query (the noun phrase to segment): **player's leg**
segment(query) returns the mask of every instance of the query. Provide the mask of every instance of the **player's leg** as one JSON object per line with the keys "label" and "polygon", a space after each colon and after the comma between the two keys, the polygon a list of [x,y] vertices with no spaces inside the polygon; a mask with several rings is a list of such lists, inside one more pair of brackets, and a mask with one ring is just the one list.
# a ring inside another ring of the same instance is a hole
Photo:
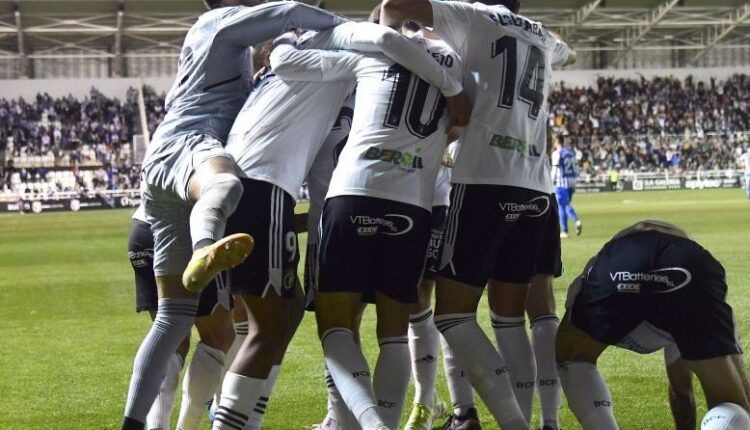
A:
{"label": "player's leg", "polygon": [[536,381],[541,414],[542,430],[559,430],[558,415],[562,400],[562,395],[556,363],[555,352],[555,339],[559,323],[559,319],[556,314],[552,275],[536,275],[532,280],[526,307],[531,326],[531,342],[537,367],[537,377]]}
{"label": "player's leg", "polygon": [[[226,354],[225,365],[222,375],[222,383],[225,374],[229,369],[241,346],[244,342],[248,335],[248,312],[244,301],[240,295],[233,295],[234,305],[232,312],[232,316],[234,332],[234,339],[229,349]],[[220,401],[221,391],[221,382],[214,395],[209,415],[211,423],[213,423],[215,413]],[[221,274],[217,279],[222,278]]]}
{"label": "player's leg", "polygon": [[150,186],[144,193],[146,216],[154,236],[154,270],[159,298],[157,315],[151,329],[143,341],[135,357],[132,377],[130,383],[122,427],[125,430],[140,430],[144,427],[145,418],[158,393],[169,363],[181,342],[187,337],[194,322],[198,306],[198,295],[187,290],[182,286],[181,275],[189,258],[191,248],[189,232],[189,227],[186,222],[191,206],[171,193]]}
{"label": "player's leg", "polygon": [[[182,387],[182,402],[177,426],[177,430],[196,430],[202,427],[203,418],[206,412],[206,405],[210,403],[220,384],[226,365],[226,354],[234,339],[234,333],[228,292],[224,288],[219,276],[214,282],[202,291],[196,322],[200,340],[185,374]],[[219,296],[225,298],[220,301]],[[222,286],[220,292],[218,285]]]}
{"label": "player's leg", "polygon": [[572,202],[575,192],[575,188],[567,188],[568,199],[568,203],[566,207],[566,212],[568,217],[575,222],[576,235],[580,235],[582,232],[582,222],[575,209]]}
{"label": "player's leg", "polygon": [[[155,320],[158,307],[158,298],[156,282],[153,270],[153,235],[149,224],[138,219],[132,219],[128,245],[128,255],[134,271],[136,294],[136,312],[148,311],[152,322]],[[190,345],[189,337],[186,337],[169,360],[164,378],[160,387],[159,392],[148,413],[145,424],[147,430],[171,428],[171,415],[180,374]]]}
{"label": "player's leg", "polygon": [[664,347],[664,354],[666,371],[669,383],[668,395],[671,412],[675,422],[675,430],[694,430],[696,427],[696,407],[692,381],[692,372],[687,362],[681,359],[678,348],[673,343]]}
{"label": "player's leg", "polygon": [[560,228],[561,229],[560,236],[562,238],[567,238],[569,233],[568,228],[568,214],[567,209],[569,202],[569,198],[566,188],[558,187],[555,192],[556,199],[558,207],[558,213]]}
{"label": "player's leg", "polygon": [[596,341],[583,331],[571,324],[567,312],[558,330],[556,341],[556,352],[560,381],[568,401],[568,405],[575,415],[584,430],[615,430],[619,428],[614,418],[611,395],[596,366],[597,359],[606,348],[606,345]]}
{"label": "player's leg", "polygon": [[298,325],[303,311],[303,295],[297,279],[296,267],[299,260],[294,212],[294,199],[280,188],[269,183],[243,178],[244,192],[236,212],[229,220],[227,229],[230,233],[246,231],[253,235],[257,243],[256,251],[242,264],[229,271],[229,283],[233,293],[242,295],[248,309],[249,335],[240,349],[224,379],[220,403],[214,423],[214,429],[228,429],[234,426],[244,427],[251,422],[251,415],[262,397],[268,397],[269,378],[275,381],[274,366],[279,364]]}
{"label": "player's leg", "polygon": [[243,187],[238,177],[238,169],[235,162],[225,151],[220,141],[207,136],[197,136],[187,141],[191,151],[192,166],[196,166],[189,180],[187,188],[187,198],[194,203],[190,216],[190,233],[192,240],[193,255],[183,275],[183,281],[186,288],[192,291],[200,291],[220,272],[241,263],[252,250],[253,240],[248,234],[240,233],[224,238],[227,219],[235,211],[243,193]]}
{"label": "player's leg", "polygon": [[443,355],[444,370],[452,404],[452,413],[443,427],[446,430],[462,429],[463,430],[481,430],[479,419],[475,406],[474,393],[466,366],[458,362],[458,358],[446,340],[441,335],[441,344]]}
{"label": "player's leg", "polygon": [[436,279],[436,295],[435,318],[436,326],[450,346],[460,363],[466,363],[471,383],[501,427],[512,429],[524,429],[528,427],[513,393],[504,359],[476,321],[476,311],[485,285],[497,256],[501,238],[499,234],[498,187],[455,184],[451,193],[451,202],[446,230],[445,243],[441,252],[441,273]]}
{"label": "player's leg", "polygon": [[745,373],[744,366],[737,366],[736,354],[701,360],[686,360],[690,368],[696,375],[702,386],[709,409],[721,403],[733,403],[742,407],[746,410],[750,410],[750,405],[743,381],[747,379]]}

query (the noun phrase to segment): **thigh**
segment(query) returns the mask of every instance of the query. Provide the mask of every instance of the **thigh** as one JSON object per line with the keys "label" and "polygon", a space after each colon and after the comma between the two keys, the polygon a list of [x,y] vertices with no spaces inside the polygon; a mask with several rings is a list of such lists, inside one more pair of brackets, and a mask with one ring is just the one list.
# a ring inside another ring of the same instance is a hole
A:
{"label": "thigh", "polygon": [[319,245],[318,288],[319,293],[347,293],[366,294],[375,290],[375,281],[381,269],[377,259],[377,253],[380,210],[369,203],[366,198],[357,196],[339,196],[326,201],[322,217],[322,232]]}
{"label": "thigh", "polygon": [[494,262],[491,276],[494,281],[515,284],[528,284],[536,273],[536,265],[539,251],[545,238],[552,205],[550,195],[530,190],[508,187],[503,187],[499,205],[501,214],[499,222],[500,251]]}
{"label": "thigh", "polygon": [[147,311],[156,312],[158,309],[158,302],[156,281],[153,269],[153,236],[149,224],[134,219],[131,223],[128,246],[128,255],[134,274],[136,293],[136,312]]}
{"label": "thigh", "polygon": [[381,229],[378,236],[377,257],[377,262],[379,269],[376,286],[377,292],[400,303],[407,304],[413,304],[418,302],[418,290],[425,265],[425,257],[430,236],[430,214],[427,210],[411,205],[392,202],[383,202],[387,212],[382,218],[388,223],[394,223],[392,230]]}
{"label": "thigh", "polygon": [[192,255],[192,246],[189,223],[189,219],[192,206],[172,193],[148,185],[143,195],[146,218],[151,227],[154,243],[154,258],[153,269],[156,277],[173,277],[182,275]]}
{"label": "thigh", "polygon": [[497,234],[499,218],[496,195],[496,187],[479,185],[455,184],[451,192],[451,202],[444,237],[444,242],[440,253],[439,276],[482,289],[491,275],[491,270],[499,248]]}
{"label": "thigh", "polygon": [[228,281],[232,294],[239,294],[263,297],[273,294],[283,297],[294,297],[299,283],[297,277],[297,268],[299,257],[294,210],[294,200],[280,188],[270,183],[248,179],[242,179],[244,190],[243,195],[237,208],[227,222],[227,234],[244,233],[250,234],[255,240],[254,250],[243,263],[228,271]]}

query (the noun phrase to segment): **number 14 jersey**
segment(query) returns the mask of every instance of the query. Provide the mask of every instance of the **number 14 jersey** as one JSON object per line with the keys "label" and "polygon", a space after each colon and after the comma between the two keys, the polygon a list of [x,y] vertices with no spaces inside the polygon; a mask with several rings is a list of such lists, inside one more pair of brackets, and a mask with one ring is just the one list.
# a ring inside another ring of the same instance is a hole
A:
{"label": "number 14 jersey", "polygon": [[547,193],[552,192],[549,171],[545,158],[548,108],[547,104],[552,66],[564,63],[571,52],[566,44],[559,40],[540,23],[513,13],[504,6],[489,6],[479,3],[472,4],[432,0],[434,31],[462,57],[464,70],[464,86],[473,106],[472,118],[461,139],[461,145],[452,174],[453,183],[504,185],[536,190]]}
{"label": "number 14 jersey", "polygon": [[[439,90],[403,67],[382,56],[368,56],[360,61],[357,70],[356,106],[348,141],[339,158],[339,162],[332,176],[327,198],[343,195],[358,195],[374,197],[418,206],[428,210],[432,208],[435,182],[446,146],[447,109],[445,99]],[[442,42],[416,36],[411,39],[423,45],[439,65],[460,81],[462,73],[459,57]]]}

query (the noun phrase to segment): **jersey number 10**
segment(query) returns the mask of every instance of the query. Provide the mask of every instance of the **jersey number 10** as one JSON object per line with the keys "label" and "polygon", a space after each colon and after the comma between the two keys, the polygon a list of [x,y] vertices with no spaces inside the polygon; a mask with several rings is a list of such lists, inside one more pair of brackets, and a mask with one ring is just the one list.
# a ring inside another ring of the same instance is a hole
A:
{"label": "jersey number 10", "polygon": [[[523,75],[518,93],[518,99],[530,105],[529,112],[529,117],[536,120],[544,102],[545,58],[544,51],[533,45],[528,48]],[[498,106],[507,109],[512,109],[516,98],[517,72],[517,40],[510,36],[504,36],[493,43],[492,50],[492,58],[503,56],[503,68],[501,76],[501,88]]]}
{"label": "jersey number 10", "polygon": [[[429,94],[430,84],[414,75],[401,65],[396,64],[390,67],[384,75],[383,81],[393,81],[393,86],[391,92],[390,102],[384,122],[385,127],[396,129],[400,126],[403,115],[406,109],[406,125],[411,134],[420,138],[425,138],[436,132],[443,114],[446,104],[445,98],[439,93],[435,94],[436,99],[430,104],[431,116],[427,122],[422,122],[422,117],[427,104],[427,98]],[[405,105],[409,102],[408,107]]]}

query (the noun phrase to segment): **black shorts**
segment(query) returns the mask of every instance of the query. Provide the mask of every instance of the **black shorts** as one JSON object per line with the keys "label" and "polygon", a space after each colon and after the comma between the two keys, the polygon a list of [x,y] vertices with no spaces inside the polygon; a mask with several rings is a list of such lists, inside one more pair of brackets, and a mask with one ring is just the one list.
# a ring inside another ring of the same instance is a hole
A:
{"label": "black shorts", "polygon": [[327,200],[323,213],[319,260],[318,287],[320,292],[351,292],[362,293],[364,302],[376,291],[402,303],[411,304],[417,302],[419,285],[424,268],[426,251],[430,236],[430,212],[416,206],[377,198],[360,196],[339,196]]}
{"label": "black shorts", "polygon": [[[158,308],[158,296],[156,282],[153,267],[153,251],[154,241],[152,232],[149,224],[142,221],[133,219],[131,223],[128,245],[128,256],[134,271],[136,291],[136,312],[147,311],[156,312]],[[233,300],[223,282],[222,274],[213,281],[201,292],[197,314],[199,317],[211,315],[219,304],[230,310],[233,305]]]}
{"label": "black shorts", "polygon": [[227,221],[226,234],[247,233],[254,237],[255,247],[244,263],[228,271],[228,284],[233,294],[247,294],[264,298],[272,289],[278,295],[284,297],[293,297],[299,285],[297,266],[299,262],[299,253],[294,212],[295,202],[294,198],[278,187],[270,183],[246,178],[242,178],[244,192],[236,210]]}
{"label": "black shorts", "polygon": [[442,247],[447,218],[448,206],[435,206],[432,208],[431,223],[431,235],[427,252],[424,277],[426,279],[433,279],[438,270],[440,251]]}
{"label": "black shorts", "polygon": [[541,244],[546,236],[546,229],[550,215],[551,202],[549,194],[522,188],[492,185],[455,184],[451,192],[451,200],[440,263],[440,276],[480,288],[484,287],[489,279],[512,283],[528,283],[536,273],[536,262]]}
{"label": "black shorts", "polygon": [[308,238],[304,271],[304,283],[303,283],[305,294],[305,307],[307,311],[314,311],[314,301],[317,290],[318,253],[318,244],[309,242]]}
{"label": "black shorts", "polygon": [[554,193],[550,197],[550,213],[542,242],[537,257],[535,274],[542,275],[551,275],[556,278],[563,276],[563,264],[561,258],[561,249],[560,226],[558,216],[559,209]]}
{"label": "black shorts", "polygon": [[570,291],[567,305],[571,323],[601,343],[618,346],[641,353],[651,352],[673,340],[684,359],[697,360],[742,353],[736,335],[732,310],[726,301],[727,287],[724,268],[709,252],[693,241],[655,231],[647,231],[628,235],[607,243],[597,256],[596,260],[579,285]]}

